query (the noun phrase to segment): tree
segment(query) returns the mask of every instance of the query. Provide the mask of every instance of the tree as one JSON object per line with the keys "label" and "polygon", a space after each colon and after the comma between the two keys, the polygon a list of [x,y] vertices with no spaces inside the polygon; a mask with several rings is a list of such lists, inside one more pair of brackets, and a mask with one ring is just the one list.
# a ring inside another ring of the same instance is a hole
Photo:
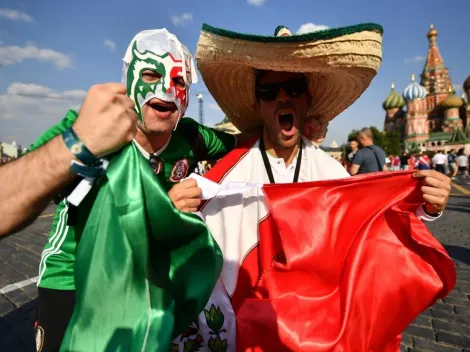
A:
{"label": "tree", "polygon": [[[374,144],[380,147],[388,154],[398,155],[400,152],[400,137],[399,133],[394,131],[386,132],[379,131],[375,126],[369,126],[372,133],[373,137]],[[348,134],[348,140],[357,139],[357,136],[360,131],[355,129]]]}

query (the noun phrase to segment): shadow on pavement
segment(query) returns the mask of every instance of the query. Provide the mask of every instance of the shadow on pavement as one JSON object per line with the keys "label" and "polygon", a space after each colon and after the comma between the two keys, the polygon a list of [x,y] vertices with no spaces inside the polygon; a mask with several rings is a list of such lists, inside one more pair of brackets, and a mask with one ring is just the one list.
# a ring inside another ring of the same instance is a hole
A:
{"label": "shadow on pavement", "polygon": [[34,324],[36,316],[36,309],[37,301],[33,300],[12,311],[3,317],[0,317],[0,352],[31,352],[36,351],[36,348],[34,334]]}
{"label": "shadow on pavement", "polygon": [[462,247],[451,245],[444,245],[445,248],[449,254],[453,259],[458,261],[462,263],[470,265],[470,249]]}

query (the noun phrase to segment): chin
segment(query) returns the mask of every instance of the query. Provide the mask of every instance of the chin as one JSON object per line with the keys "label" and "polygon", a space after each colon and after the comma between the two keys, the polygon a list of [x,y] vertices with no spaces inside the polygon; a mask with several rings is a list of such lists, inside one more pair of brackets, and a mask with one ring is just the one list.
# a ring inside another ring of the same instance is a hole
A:
{"label": "chin", "polygon": [[175,124],[171,124],[165,121],[165,122],[161,121],[157,122],[153,121],[149,123],[145,122],[145,128],[147,132],[147,133],[160,135],[161,134],[171,133],[174,129],[175,128]]}
{"label": "chin", "polygon": [[280,135],[278,142],[281,147],[287,148],[291,148],[295,146],[299,142],[300,138],[300,133],[297,131],[294,135],[287,139],[284,136]]}

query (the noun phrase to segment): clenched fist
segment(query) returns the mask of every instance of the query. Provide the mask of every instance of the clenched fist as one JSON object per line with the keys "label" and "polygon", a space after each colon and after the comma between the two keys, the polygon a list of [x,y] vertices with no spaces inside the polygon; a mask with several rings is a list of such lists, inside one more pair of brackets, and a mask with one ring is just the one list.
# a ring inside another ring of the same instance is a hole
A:
{"label": "clenched fist", "polygon": [[311,118],[307,118],[304,124],[304,128],[303,133],[308,139],[314,143],[319,144],[324,140],[327,134],[329,122],[323,118],[315,118],[309,117]]}
{"label": "clenched fist", "polygon": [[126,87],[118,83],[108,83],[95,85],[90,88],[79,113],[77,120],[73,126],[75,131],[78,136],[92,153],[99,158],[115,151],[132,141],[136,133],[136,124],[138,120],[138,116],[134,110],[135,104],[130,98],[126,96]]}
{"label": "clenched fist", "polygon": [[198,186],[196,180],[189,178],[179,183],[175,184],[172,188],[168,193],[168,195],[177,209],[183,212],[196,212],[198,207],[201,203],[201,199],[202,191]]}

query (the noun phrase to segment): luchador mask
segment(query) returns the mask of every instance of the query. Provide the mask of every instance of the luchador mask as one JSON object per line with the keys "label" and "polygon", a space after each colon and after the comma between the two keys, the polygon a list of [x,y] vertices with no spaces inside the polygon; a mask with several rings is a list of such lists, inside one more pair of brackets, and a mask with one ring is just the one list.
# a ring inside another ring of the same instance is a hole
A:
{"label": "luchador mask", "polygon": [[[127,87],[127,94],[135,103],[135,109],[143,124],[142,107],[154,97],[166,102],[174,103],[178,109],[179,119],[184,115],[189,102],[189,85],[198,81],[193,60],[187,48],[179,42],[176,36],[164,29],[141,31],[131,42],[124,57],[123,82]],[[142,78],[142,73],[147,70],[152,70],[162,77],[156,82],[147,84]],[[184,88],[175,86],[173,79],[177,77],[183,77],[185,84]]]}

